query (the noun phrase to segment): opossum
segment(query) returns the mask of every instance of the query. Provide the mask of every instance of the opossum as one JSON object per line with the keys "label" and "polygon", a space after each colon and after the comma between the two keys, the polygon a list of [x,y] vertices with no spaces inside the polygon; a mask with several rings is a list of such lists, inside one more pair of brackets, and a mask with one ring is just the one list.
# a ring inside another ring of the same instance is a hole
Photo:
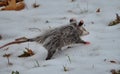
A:
{"label": "opossum", "polygon": [[43,44],[43,48],[44,46],[48,52],[48,54],[46,58],[46,60],[47,60],[51,59],[54,54],[56,51],[57,50],[61,50],[62,47],[72,44],[77,44],[81,43],[85,44],[89,44],[89,42],[87,42],[81,39],[80,37],[86,35],[90,34],[89,33],[82,25],[84,24],[84,22],[82,19],[78,24],[76,19],[70,19],[70,24],[69,24],[65,26],[59,27],[48,31],[44,33],[43,34],[36,37],[30,38],[23,38],[25,37],[17,39],[14,41],[6,44],[0,47],[0,49],[6,46],[13,44],[21,43],[26,42],[36,42],[40,44]]}
{"label": "opossum", "polygon": [[88,35],[90,33],[82,26],[84,23],[84,22],[82,19],[77,25],[77,21],[74,19],[70,19],[70,24],[68,24],[68,25],[57,28],[54,29],[47,32],[42,35],[38,36],[34,38],[28,39],[28,41],[32,41],[30,42],[34,41],[38,43],[42,43],[45,48],[47,49],[48,53],[46,60],[52,59],[51,58],[58,48],[58,50],[61,50],[62,47],[72,44],[76,44],[81,43],[85,44],[88,42],[86,42],[80,38],[80,37],[84,35]]}

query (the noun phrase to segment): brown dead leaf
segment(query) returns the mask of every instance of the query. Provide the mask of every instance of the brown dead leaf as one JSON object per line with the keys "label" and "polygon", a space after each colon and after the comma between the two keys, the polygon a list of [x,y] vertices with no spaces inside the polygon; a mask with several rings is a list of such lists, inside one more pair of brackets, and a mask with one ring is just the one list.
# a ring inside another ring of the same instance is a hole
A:
{"label": "brown dead leaf", "polygon": [[4,54],[3,57],[6,57],[8,58],[12,55],[10,54]]}
{"label": "brown dead leaf", "polygon": [[34,55],[34,53],[31,49],[27,48],[25,48],[30,55]]}
{"label": "brown dead leaf", "polygon": [[119,14],[116,13],[116,19],[112,21],[108,24],[108,26],[112,26],[116,25],[120,23],[120,18]]}
{"label": "brown dead leaf", "polygon": [[35,4],[31,5],[34,7],[32,8],[36,8],[40,6],[40,4],[33,3]]}
{"label": "brown dead leaf", "polygon": [[18,56],[19,57],[29,57],[33,55],[34,55],[34,53],[31,49],[27,48],[24,48],[27,50],[22,52],[24,53]]}
{"label": "brown dead leaf", "polygon": [[117,74],[115,69],[112,69],[110,72],[113,74]]}
{"label": "brown dead leaf", "polygon": [[112,63],[118,63],[116,61],[112,60],[109,61]]}
{"label": "brown dead leaf", "polygon": [[105,62],[115,63],[114,64],[118,63],[118,62],[114,60],[110,60],[104,59]]}
{"label": "brown dead leaf", "polygon": [[116,71],[118,70],[112,69],[110,72],[113,74],[120,74],[120,70]]}
{"label": "brown dead leaf", "polygon": [[25,8],[25,4],[24,1],[19,1],[21,2],[16,3],[16,0],[7,0],[8,5],[2,8],[1,10],[18,10],[16,11],[24,9]]}
{"label": "brown dead leaf", "polygon": [[5,6],[9,5],[8,4],[7,1],[3,0],[5,1],[0,1],[0,7]]}
{"label": "brown dead leaf", "polygon": [[99,7],[96,11],[97,13],[101,12],[100,8]]}

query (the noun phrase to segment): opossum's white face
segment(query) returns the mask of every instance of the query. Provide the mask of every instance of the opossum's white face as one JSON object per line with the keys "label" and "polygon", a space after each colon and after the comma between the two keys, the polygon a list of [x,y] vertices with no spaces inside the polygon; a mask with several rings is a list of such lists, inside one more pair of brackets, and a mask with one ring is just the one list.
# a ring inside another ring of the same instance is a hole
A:
{"label": "opossum's white face", "polygon": [[83,25],[84,23],[83,19],[82,21],[81,19],[80,21],[77,26],[77,20],[75,18],[71,18],[70,20],[70,24],[71,23],[76,23],[76,25],[74,24],[74,26],[78,28],[79,34],[80,36],[84,36],[89,34],[89,32],[85,29]]}
{"label": "opossum's white face", "polygon": [[79,29],[80,35],[83,36],[88,35],[90,33],[82,26],[80,26]]}
{"label": "opossum's white face", "polygon": [[80,36],[84,36],[89,34],[89,33],[83,26],[84,22],[85,21],[81,20],[78,25]]}

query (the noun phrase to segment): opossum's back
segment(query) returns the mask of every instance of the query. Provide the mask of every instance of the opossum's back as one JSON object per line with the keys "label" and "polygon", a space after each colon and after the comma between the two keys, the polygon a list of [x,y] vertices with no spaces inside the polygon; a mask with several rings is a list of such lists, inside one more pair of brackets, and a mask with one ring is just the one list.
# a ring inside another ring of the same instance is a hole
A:
{"label": "opossum's back", "polygon": [[[79,40],[79,34],[78,34],[76,29],[71,26],[67,26],[65,27],[64,27],[58,30],[60,31],[54,33],[57,33],[52,35],[51,35],[45,40],[44,47],[48,48],[47,49],[56,48],[63,47],[63,46],[75,43]],[[50,47],[51,47],[52,48],[50,48]]]}
{"label": "opossum's back", "polygon": [[60,47],[63,47],[65,44],[64,40],[66,40],[72,28],[67,26],[63,27],[62,27],[58,29],[56,27],[56,29],[51,31],[47,36],[46,34],[47,37],[43,45],[44,45],[45,48],[49,50],[52,49],[56,49]]}
{"label": "opossum's back", "polygon": [[63,46],[61,42],[61,40],[60,35],[56,34],[55,36],[51,36],[46,39],[43,45],[47,50],[53,50],[57,49],[62,46]]}

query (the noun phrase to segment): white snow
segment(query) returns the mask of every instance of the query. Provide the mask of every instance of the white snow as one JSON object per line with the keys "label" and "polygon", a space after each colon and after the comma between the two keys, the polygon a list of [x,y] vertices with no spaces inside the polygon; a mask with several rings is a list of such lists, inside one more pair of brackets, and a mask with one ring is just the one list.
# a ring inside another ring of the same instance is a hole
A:
{"label": "white snow", "polygon": [[[78,21],[82,19],[85,21],[85,27],[90,33],[89,35],[82,37],[83,40],[91,42],[91,44],[87,45],[80,44],[70,45],[73,47],[68,49],[65,46],[62,51],[63,52],[57,52],[53,57],[51,60],[44,60],[47,55],[47,52],[43,46],[34,42],[25,43],[17,45],[10,45],[8,50],[0,49],[0,74],[11,74],[13,70],[14,71],[19,71],[20,74],[111,74],[110,71],[112,69],[120,69],[120,24],[119,24],[115,26],[108,26],[109,22],[115,19],[115,15],[117,12],[120,16],[120,1],[118,0],[75,0],[75,2],[71,2],[71,0],[25,0],[25,2],[27,6],[24,10],[18,11],[0,11],[0,35],[2,35],[2,40],[0,40],[0,46],[11,41],[12,41],[17,38],[24,37],[31,38],[41,34],[42,33],[47,30],[53,28],[68,24],[69,23],[69,19],[74,17]],[[35,52],[35,55],[30,57],[24,58],[18,58],[17,56],[21,54],[22,54],[25,49],[25,47],[29,47],[31,49]],[[12,54],[10,57],[10,62],[14,65],[11,65],[11,66],[7,64],[7,59],[2,56],[6,53],[7,54]],[[36,1],[38,5],[39,4],[40,4],[40,8],[32,8],[32,4]],[[96,11],[99,7],[102,11],[100,13],[96,13]],[[68,70],[69,71],[64,72],[64,68],[65,66]],[[117,63],[112,63],[109,61],[114,61]],[[46,21],[50,21],[47,24]],[[69,59],[70,56],[70,61]]]}

